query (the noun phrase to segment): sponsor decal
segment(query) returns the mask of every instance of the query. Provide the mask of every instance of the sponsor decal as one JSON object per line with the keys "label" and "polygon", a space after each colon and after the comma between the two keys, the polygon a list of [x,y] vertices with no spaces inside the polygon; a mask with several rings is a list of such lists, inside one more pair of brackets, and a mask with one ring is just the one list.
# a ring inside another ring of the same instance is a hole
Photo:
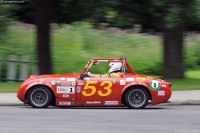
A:
{"label": "sponsor decal", "polygon": [[139,82],[144,82],[146,79],[147,78],[141,77],[136,77],[136,81]]}
{"label": "sponsor decal", "polygon": [[57,93],[63,93],[74,94],[75,92],[75,91],[74,87],[69,87],[61,86],[57,86]]}
{"label": "sponsor decal", "polygon": [[166,88],[166,84],[162,84],[162,87]]}
{"label": "sponsor decal", "polygon": [[60,80],[65,80],[67,78],[61,77]]}
{"label": "sponsor decal", "polygon": [[43,82],[44,80],[44,78],[40,78],[40,82]]}
{"label": "sponsor decal", "polygon": [[67,94],[63,94],[64,99],[65,98],[69,97],[69,95]]}
{"label": "sponsor decal", "polygon": [[52,80],[51,83],[51,85],[55,85],[56,83],[56,81]]}
{"label": "sponsor decal", "polygon": [[80,93],[81,91],[81,86],[77,86],[77,93]]}
{"label": "sponsor decal", "polygon": [[71,82],[65,81],[60,81],[60,85],[63,86],[71,86]]}
{"label": "sponsor decal", "polygon": [[65,102],[67,101],[63,102],[59,102],[59,105],[71,105],[71,102],[69,101]]}
{"label": "sponsor decal", "polygon": [[126,78],[126,81],[129,82],[134,81],[134,78]]}
{"label": "sponsor decal", "polygon": [[85,78],[83,79],[87,81],[91,79],[89,77],[85,77],[87,78]]}
{"label": "sponsor decal", "polygon": [[80,82],[78,82],[77,85],[84,85],[86,83]]}
{"label": "sponsor decal", "polygon": [[126,81],[124,80],[120,80],[120,85],[126,85]]}
{"label": "sponsor decal", "polygon": [[67,81],[75,81],[75,78],[67,78]]}
{"label": "sponsor decal", "polygon": [[72,82],[66,81],[61,81],[60,84],[62,86],[72,86]]}
{"label": "sponsor decal", "polygon": [[118,80],[114,79],[111,81],[115,84],[117,81]]}
{"label": "sponsor decal", "polygon": [[153,81],[150,81],[150,88],[155,91],[159,90],[160,89],[160,85],[159,81],[155,80],[151,80]]}
{"label": "sponsor decal", "polygon": [[120,103],[117,101],[104,101],[104,105],[118,105]]}
{"label": "sponsor decal", "polygon": [[165,96],[165,91],[158,91],[158,96]]}
{"label": "sponsor decal", "polygon": [[61,82],[59,81],[57,81],[57,85],[60,86],[61,84]]}
{"label": "sponsor decal", "polygon": [[86,101],[86,104],[101,104],[101,101]]}

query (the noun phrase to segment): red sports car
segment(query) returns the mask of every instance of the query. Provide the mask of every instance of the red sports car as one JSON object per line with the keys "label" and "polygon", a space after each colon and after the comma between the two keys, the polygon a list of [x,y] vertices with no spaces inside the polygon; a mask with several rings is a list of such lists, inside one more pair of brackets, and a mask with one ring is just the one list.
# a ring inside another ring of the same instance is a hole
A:
{"label": "red sports car", "polygon": [[[35,108],[45,108],[50,105],[55,106],[121,106],[125,105],[131,108],[137,109],[144,108],[149,102],[153,105],[162,103],[167,102],[171,95],[171,88],[172,84],[167,82],[164,80],[154,78],[143,75],[137,74],[134,71],[128,63],[125,58],[94,58],[89,61],[81,74],[76,73],[68,74],[44,75],[31,75],[29,79],[25,80],[19,88],[18,91],[17,97],[23,102],[30,105]],[[112,62],[120,62],[122,65],[121,70],[121,76],[117,78],[92,77],[88,77],[88,73],[91,67],[91,66],[99,64],[109,63]],[[127,70],[130,73],[126,73]]]}

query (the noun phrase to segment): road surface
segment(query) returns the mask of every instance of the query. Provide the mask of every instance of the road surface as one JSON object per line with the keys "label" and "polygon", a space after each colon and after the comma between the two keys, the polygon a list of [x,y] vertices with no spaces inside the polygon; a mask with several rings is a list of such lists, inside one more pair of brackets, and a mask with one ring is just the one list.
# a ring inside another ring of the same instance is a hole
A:
{"label": "road surface", "polygon": [[125,107],[119,108],[61,108],[51,107],[47,109],[34,109],[28,106],[0,106],[0,133],[60,133],[200,133],[200,106],[196,105],[179,105],[175,106],[147,106],[146,109],[140,110],[132,110]]}

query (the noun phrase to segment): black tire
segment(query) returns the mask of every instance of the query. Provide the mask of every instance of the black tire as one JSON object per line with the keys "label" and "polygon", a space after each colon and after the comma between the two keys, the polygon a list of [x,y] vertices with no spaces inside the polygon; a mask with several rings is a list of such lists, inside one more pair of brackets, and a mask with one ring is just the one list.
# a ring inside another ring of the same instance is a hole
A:
{"label": "black tire", "polygon": [[145,107],[148,103],[149,98],[149,94],[148,94],[147,90],[141,87],[134,87],[130,89],[126,92],[125,97],[125,105],[130,108],[133,109],[141,109]]}
{"label": "black tire", "polygon": [[50,91],[47,87],[43,86],[37,86],[35,87],[34,87],[29,91],[28,96],[28,103],[34,108],[46,108],[51,104],[52,100],[52,95]]}

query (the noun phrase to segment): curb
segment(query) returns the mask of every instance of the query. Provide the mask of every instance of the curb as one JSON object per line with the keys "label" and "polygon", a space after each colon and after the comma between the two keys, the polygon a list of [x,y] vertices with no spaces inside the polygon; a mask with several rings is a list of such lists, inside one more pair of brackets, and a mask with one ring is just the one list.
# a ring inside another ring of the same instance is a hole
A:
{"label": "curb", "polygon": [[0,106],[24,106],[24,103],[17,103],[14,102],[10,103],[0,103]]}
{"label": "curb", "polygon": [[174,101],[169,101],[166,103],[158,104],[161,105],[200,105],[200,100],[172,100]]}

